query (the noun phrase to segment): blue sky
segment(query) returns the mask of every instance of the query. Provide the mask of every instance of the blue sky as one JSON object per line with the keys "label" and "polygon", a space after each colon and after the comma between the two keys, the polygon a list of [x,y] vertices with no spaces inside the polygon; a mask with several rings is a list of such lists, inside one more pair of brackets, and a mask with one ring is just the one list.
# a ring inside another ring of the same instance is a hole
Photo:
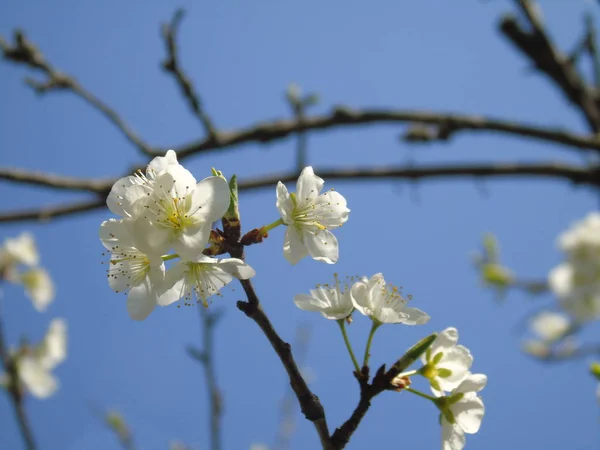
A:
{"label": "blue sky", "polygon": [[[10,2],[0,6],[0,34],[7,38],[15,27],[22,27],[55,66],[75,76],[82,84],[116,109],[140,135],[154,145],[176,146],[203,135],[201,126],[188,111],[172,79],[159,69],[164,51],[158,28],[181,5],[188,10],[180,35],[182,64],[192,78],[218,128],[231,129],[291,114],[282,94],[291,81],[322,97],[314,112],[325,112],[332,106],[413,108],[486,114],[584,131],[579,116],[544,78],[537,76],[495,29],[501,14],[513,9],[509,1],[331,2],[229,1],[213,2],[131,1]],[[297,325],[309,323],[312,331],[307,363],[314,375],[311,385],[325,406],[332,429],[348,418],[358,399],[358,390],[336,324],[295,308],[292,297],[332,278],[334,271],[344,275],[371,275],[378,272],[413,295],[414,306],[431,314],[431,323],[421,327],[385,326],[376,334],[372,364],[391,363],[420,337],[453,325],[476,357],[473,370],[490,376],[484,393],[486,415],[480,433],[468,437],[467,448],[504,448],[589,449],[598,447],[598,406],[586,361],[547,366],[521,355],[516,325],[526,313],[553,298],[532,299],[516,292],[500,305],[481,286],[468,258],[486,231],[494,231],[501,242],[504,262],[523,276],[542,277],[562,259],[555,246],[556,235],[597,206],[597,195],[557,180],[508,180],[350,183],[325,181],[345,196],[352,211],[348,223],[337,232],[341,250],[340,262],[333,267],[307,259],[291,268],[280,253],[284,230],[276,229],[263,245],[249,248],[247,260],[257,271],[255,283],[265,308],[283,338],[292,341]],[[29,400],[26,405],[41,449],[88,450],[117,448],[116,442],[92,413],[93,408],[116,408],[126,416],[141,450],[165,449],[173,438],[199,449],[207,449],[207,402],[202,368],[185,354],[185,346],[200,342],[198,312],[191,308],[160,308],[141,324],[128,319],[124,298],[111,292],[104,277],[98,227],[110,214],[105,210],[48,223],[2,225],[1,239],[28,229],[37,236],[42,257],[57,285],[58,298],[45,314],[37,314],[18,288],[6,287],[3,302],[8,339],[14,346],[22,334],[40,340],[52,316],[67,318],[70,334],[68,360],[56,370],[63,387],[48,401]],[[69,94],[34,95],[21,81],[27,71],[0,63],[0,164],[82,177],[111,177],[143,159],[103,117]],[[260,330],[233,306],[242,294],[238,287],[213,303],[226,311],[216,335],[218,381],[225,393],[224,440],[226,449],[243,449],[255,442],[271,443],[276,431],[279,401],[287,386],[283,370]],[[398,141],[402,128],[388,125],[320,132],[309,137],[308,163],[318,168],[477,161],[582,161],[582,157],[557,146],[493,135],[458,135],[450,142],[415,148]],[[348,448],[382,448],[393,443],[410,448],[439,448],[440,432],[433,406],[411,395],[390,393],[377,398]],[[190,159],[185,165],[200,179],[214,166],[241,179],[293,168],[293,138],[267,146],[247,145]],[[563,47],[571,48],[579,37],[585,1],[542,0],[546,24]],[[2,211],[79,198],[78,194],[55,192],[1,183]],[[241,196],[242,221],[247,230],[277,219],[274,188]],[[0,448],[21,449],[21,440],[6,395],[0,398]],[[292,449],[316,448],[318,441],[312,425],[299,417]],[[358,316],[350,328],[350,339],[361,354],[368,332],[368,321]]]}

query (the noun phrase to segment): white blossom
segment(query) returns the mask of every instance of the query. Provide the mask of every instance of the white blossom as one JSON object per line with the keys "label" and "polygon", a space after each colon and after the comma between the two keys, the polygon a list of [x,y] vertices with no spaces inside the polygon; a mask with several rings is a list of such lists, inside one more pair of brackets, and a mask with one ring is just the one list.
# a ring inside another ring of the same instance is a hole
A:
{"label": "white blossom", "polygon": [[157,293],[163,282],[165,274],[165,267],[161,257],[147,255],[138,249],[122,220],[111,219],[102,223],[99,234],[104,247],[111,252],[107,274],[110,287],[116,292],[128,292],[127,301],[127,307],[130,317],[135,320],[144,320],[153,310],[157,303]]}
{"label": "white blossom", "polygon": [[3,264],[23,264],[29,266],[36,266],[39,262],[39,254],[33,237],[30,233],[24,232],[14,238],[7,238],[4,243],[2,250],[2,254]]}
{"label": "white blossom", "polygon": [[40,344],[32,349],[26,349],[24,353],[16,356],[17,373],[20,380],[28,391],[37,398],[47,398],[57,390],[59,383],[57,379],[51,372],[55,367],[66,359],[67,333],[67,329],[65,321],[61,319],[53,319],[46,335]]}
{"label": "white blossom", "polygon": [[392,285],[386,283],[382,274],[379,273],[374,275],[369,279],[363,278],[352,286],[351,293],[352,301],[356,309],[373,320],[380,323],[402,323],[408,325],[418,325],[427,323],[430,317],[425,313],[419,309],[407,307],[407,300],[401,294],[399,289]]}
{"label": "white blossom", "polygon": [[548,280],[550,287],[557,296],[563,309],[578,322],[600,318],[600,214],[594,211],[582,220],[576,223],[558,238],[558,245],[566,253],[566,261],[554,268],[549,274]]}
{"label": "white blossom", "polygon": [[470,374],[469,370],[473,362],[473,358],[469,350],[461,345],[457,345],[459,335],[457,329],[450,327],[439,333],[436,339],[421,358],[421,360],[424,365],[418,372],[428,378],[432,387],[438,391],[450,391],[455,388]]}
{"label": "white blossom", "polygon": [[442,450],[461,450],[465,444],[465,433],[470,434],[478,433],[485,411],[484,405],[482,399],[476,394],[484,388],[487,382],[487,377],[482,374],[471,374],[446,396],[441,396],[441,393],[433,389],[434,394],[439,397],[436,403],[441,412],[440,417],[442,429]]}
{"label": "white blossom", "polygon": [[549,311],[543,311],[534,317],[530,323],[531,328],[537,336],[546,341],[554,341],[562,337],[570,327],[570,321],[566,315]]}
{"label": "white blossom", "polygon": [[26,271],[18,276],[17,280],[23,284],[26,294],[31,300],[36,310],[40,312],[45,311],[54,298],[55,294],[54,284],[48,272],[44,268],[38,267]]}
{"label": "white blossom", "polygon": [[143,198],[137,200],[134,206],[133,220],[125,222],[131,229],[130,234],[136,236],[136,243],[139,249],[149,254],[161,255],[172,248],[183,258],[193,260],[200,257],[209,239],[212,223],[222,218],[229,206],[230,198],[229,186],[225,179],[215,176],[208,177],[198,183],[191,173],[180,165],[170,165],[154,179],[154,190]]}
{"label": "white blossom", "polygon": [[208,305],[207,299],[212,296],[220,294],[220,290],[235,278],[242,279],[249,279],[255,275],[255,271],[247,264],[241,260],[236,258],[218,259],[203,255],[194,261],[181,260],[172,268],[168,270],[164,282],[164,287],[158,298],[158,304],[165,306],[183,298],[190,302],[193,292],[197,299],[202,302],[204,306]]}
{"label": "white blossom", "polygon": [[115,182],[107,198],[107,205],[112,212],[117,215],[126,218],[130,218],[134,216],[134,205],[137,201],[146,196],[154,191],[154,184],[156,177],[164,171],[167,167],[172,166],[179,165],[176,154],[173,150],[167,150],[165,157],[155,157],[148,165],[145,174],[139,170],[133,175],[124,177]]}
{"label": "white blossom", "polygon": [[324,184],[323,180],[314,174],[312,167],[308,166],[301,173],[297,181],[296,193],[290,194],[283,183],[279,182],[277,186],[277,200],[276,205],[280,213],[282,220],[287,227],[283,249],[285,257],[291,264],[295,264],[305,256],[310,255],[313,259],[330,264],[337,262],[339,254],[338,241],[330,230],[340,227],[347,221],[350,210],[346,206],[346,199],[336,191],[330,190],[320,194]]}
{"label": "white blossom", "polygon": [[294,302],[298,308],[307,311],[316,311],[321,313],[326,319],[337,320],[344,319],[350,315],[354,308],[351,297],[351,290],[349,286],[341,287],[337,275],[335,275],[335,285],[317,285],[315,289],[310,289],[310,295],[303,294],[299,294],[294,297]]}

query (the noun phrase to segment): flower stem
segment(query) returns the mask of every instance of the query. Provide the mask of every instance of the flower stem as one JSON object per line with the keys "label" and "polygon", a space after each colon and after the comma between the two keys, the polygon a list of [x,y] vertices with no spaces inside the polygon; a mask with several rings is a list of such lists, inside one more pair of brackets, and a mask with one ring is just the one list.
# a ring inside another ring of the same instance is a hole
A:
{"label": "flower stem", "polygon": [[337,320],[337,322],[340,327],[341,332],[348,351],[351,358],[354,366],[357,373],[360,373],[360,369],[352,348],[351,344],[348,338],[345,325],[345,319],[339,319],[341,320]]}
{"label": "flower stem", "polygon": [[161,256],[161,257],[163,261],[167,261],[175,259],[179,257],[180,256],[176,253],[169,255],[165,255]]}
{"label": "flower stem", "polygon": [[283,219],[281,218],[279,218],[279,219],[268,225],[261,227],[261,229],[260,229],[262,234],[266,234],[271,230],[277,227],[277,226],[284,225]]}
{"label": "flower stem", "polygon": [[369,335],[365,351],[363,362],[363,367],[368,365],[369,360],[370,356],[370,350],[372,343],[373,338],[376,331],[381,325],[381,323],[377,321],[373,320],[373,324]]}
{"label": "flower stem", "polygon": [[412,393],[419,396],[427,399],[437,404],[438,399],[435,397],[429,395],[417,390],[410,388],[406,387],[404,390]]}

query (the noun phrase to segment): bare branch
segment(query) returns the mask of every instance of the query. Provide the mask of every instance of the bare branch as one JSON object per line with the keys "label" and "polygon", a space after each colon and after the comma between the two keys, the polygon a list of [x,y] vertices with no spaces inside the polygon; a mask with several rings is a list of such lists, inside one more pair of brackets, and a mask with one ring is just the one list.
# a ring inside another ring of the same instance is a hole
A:
{"label": "bare branch", "polygon": [[115,180],[113,179],[97,180],[62,176],[48,173],[38,172],[31,172],[16,168],[5,167],[5,168],[0,167],[0,179],[19,183],[35,185],[57,189],[61,189],[73,191],[88,191],[100,194],[107,194]]}
{"label": "bare branch", "polygon": [[218,136],[217,131],[208,115],[204,109],[199,95],[195,90],[189,78],[185,73],[179,64],[178,49],[176,40],[176,36],[180,23],[184,16],[184,9],[178,9],[174,14],[170,23],[162,25],[162,34],[167,50],[167,56],[161,65],[165,70],[173,75],[183,95],[188,102],[190,107],[202,124],[209,140],[214,142],[218,142]]}
{"label": "bare branch", "polygon": [[2,315],[2,311],[0,309],[0,359],[8,377],[8,384],[7,389],[17,420],[21,434],[27,450],[35,450],[36,446],[35,442],[29,421],[25,412],[23,392],[20,383],[15,360],[10,356],[7,345],[4,340],[4,335]]}
{"label": "bare branch", "polygon": [[63,217],[94,210],[105,207],[106,203],[105,197],[81,202],[70,203],[16,211],[0,214],[0,223],[16,222],[23,221],[45,221],[56,218]]}
{"label": "bare branch", "polygon": [[[600,151],[600,139],[593,136],[580,135],[556,128],[541,127],[488,117],[453,114],[444,114],[432,112],[422,112],[410,110],[372,109],[353,109],[346,107],[337,107],[328,114],[306,117],[302,120],[283,120],[268,122],[229,132],[220,131],[218,144],[209,138],[187,144],[176,149],[179,158],[186,158],[193,154],[206,152],[247,143],[266,143],[281,139],[304,130],[326,130],[345,127],[354,127],[358,125],[396,123],[421,124],[443,127],[446,131],[443,138],[447,139],[458,131],[483,132],[490,132],[531,138],[586,150]],[[151,156],[159,156],[165,153],[161,151],[155,151]],[[435,139],[442,139],[441,135]]]}
{"label": "bare branch", "polygon": [[203,350],[199,351],[192,348],[188,348],[189,354],[201,363],[205,371],[206,385],[209,400],[210,414],[209,422],[210,442],[210,446],[211,450],[220,450],[222,446],[221,443],[221,420],[223,409],[223,401],[221,393],[217,383],[217,379],[214,364],[214,347],[213,340],[215,327],[222,313],[218,310],[210,313],[206,308],[200,306],[199,309],[201,321],[203,346]]}
{"label": "bare branch", "polygon": [[[320,176],[326,179],[335,179],[347,181],[400,180],[414,180],[436,178],[466,178],[499,177],[528,177],[555,178],[569,181],[575,184],[586,185],[596,187],[600,187],[600,167],[596,166],[584,167],[560,163],[501,163],[496,164],[430,165],[418,167],[395,166],[366,168],[362,167],[342,169],[316,169]],[[105,207],[105,197],[84,202],[72,203],[22,211],[14,211],[0,214],[0,223],[13,222],[29,220],[46,220]],[[295,181],[298,175],[293,171],[244,180],[239,183],[239,191],[246,191],[266,188],[275,186],[278,181],[287,182]]]}
{"label": "bare branch", "polygon": [[507,16],[500,22],[500,30],[510,41],[534,63],[538,70],[550,77],[568,99],[581,110],[591,130],[596,133],[600,131],[600,116],[598,91],[590,87],[580,75],[571,60],[556,47],[546,32],[539,14],[539,5],[531,0],[514,0],[528,22],[531,31],[523,29],[514,16]]}
{"label": "bare branch", "polygon": [[34,44],[28,40],[22,31],[16,30],[14,34],[14,46],[10,45],[0,37],[0,48],[5,59],[14,63],[24,65],[34,70],[42,73],[47,77],[43,83],[30,78],[25,79],[26,83],[34,89],[40,95],[50,91],[63,90],[68,90],[81,98],[91,106],[100,112],[121,131],[128,140],[142,152],[146,154],[151,154],[152,150],[125,122],[115,111],[97,97],[80,85],[75,78],[59,71],[46,61],[44,56]]}

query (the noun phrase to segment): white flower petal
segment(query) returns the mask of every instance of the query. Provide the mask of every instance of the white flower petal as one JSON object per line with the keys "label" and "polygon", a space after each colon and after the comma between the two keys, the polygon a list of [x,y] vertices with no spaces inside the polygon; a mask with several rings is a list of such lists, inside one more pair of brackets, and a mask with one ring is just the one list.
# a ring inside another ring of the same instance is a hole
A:
{"label": "white flower petal", "polygon": [[188,260],[194,260],[201,256],[204,249],[210,238],[211,223],[207,223],[199,226],[188,227],[172,245],[175,251],[179,254],[181,258]]}
{"label": "white flower petal", "polygon": [[42,342],[34,349],[34,354],[43,368],[50,370],[54,368],[66,359],[67,351],[67,329],[66,322],[62,319],[53,319],[50,324],[49,328]]}
{"label": "white flower petal", "polygon": [[229,207],[230,201],[230,192],[228,184],[226,180],[220,177],[214,176],[206,178],[198,183],[192,197],[192,203],[190,209],[194,216],[200,218],[203,222],[212,224],[212,223],[221,219],[224,215]]}
{"label": "white flower petal", "polygon": [[293,265],[297,264],[301,259],[308,255],[308,251],[306,247],[303,243],[300,236],[297,231],[293,226],[288,226],[286,231],[283,250],[285,258]]}
{"label": "white flower petal", "polygon": [[158,304],[162,306],[166,306],[175,302],[182,298],[190,295],[189,287],[188,289],[184,278],[188,268],[186,264],[180,262],[166,272],[163,288],[158,296]]}
{"label": "white flower petal", "polygon": [[41,312],[45,311],[54,298],[55,294],[55,290],[53,282],[50,276],[46,270],[40,267],[38,267],[27,271],[20,276],[20,280],[23,284],[27,295],[31,300],[36,310]]}
{"label": "white flower petal", "polygon": [[39,264],[39,256],[33,236],[29,232],[24,232],[14,238],[7,238],[4,243],[4,250],[9,259],[19,264],[24,264],[30,266],[34,266]]}
{"label": "white flower petal", "polygon": [[127,298],[127,309],[129,314],[132,319],[140,321],[145,319],[154,309],[157,303],[156,295],[153,291],[150,281],[147,277],[143,282],[131,288]]}
{"label": "white flower petal", "polygon": [[466,441],[464,433],[460,427],[451,424],[444,418],[442,418],[442,450],[462,450],[465,445]]}
{"label": "white flower petal", "polygon": [[287,188],[282,182],[278,182],[276,190],[276,194],[277,198],[276,205],[277,209],[278,209],[282,219],[285,224],[289,225],[293,223],[293,202],[292,202]]}
{"label": "white flower petal", "polygon": [[465,393],[474,392],[478,392],[483,389],[486,385],[487,381],[487,376],[483,374],[471,374],[464,380],[461,383],[456,389],[455,392]]}
{"label": "white flower petal", "polygon": [[472,434],[476,433],[479,429],[485,412],[483,401],[478,397],[466,397],[461,400],[453,405],[452,405],[451,410],[453,413],[458,424],[465,433]]}
{"label": "white flower petal", "polygon": [[297,182],[297,196],[299,202],[307,202],[317,197],[321,190],[324,184],[324,180],[314,174],[313,168],[310,166],[306,166],[303,170],[300,175]]}
{"label": "white flower petal", "polygon": [[58,389],[58,380],[35,359],[33,357],[23,356],[18,360],[18,373],[20,378],[25,385],[28,391],[34,396],[42,399],[50,396]]}
{"label": "white flower petal", "polygon": [[311,257],[318,261],[322,261],[328,264],[333,264],[337,262],[339,255],[339,251],[338,242],[335,236],[328,230],[322,230],[314,234],[308,233],[304,234],[304,243]]}

